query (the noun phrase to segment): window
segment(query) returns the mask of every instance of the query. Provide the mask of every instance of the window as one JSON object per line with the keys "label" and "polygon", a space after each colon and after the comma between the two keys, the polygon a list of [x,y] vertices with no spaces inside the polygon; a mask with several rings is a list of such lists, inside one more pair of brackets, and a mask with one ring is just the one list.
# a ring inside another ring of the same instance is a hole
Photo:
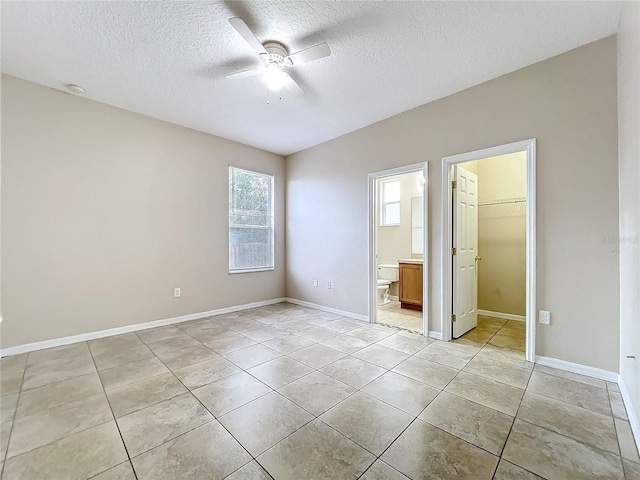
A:
{"label": "window", "polygon": [[381,210],[381,226],[396,226],[400,225],[400,180],[381,182],[381,197],[382,201]]}
{"label": "window", "polygon": [[273,189],[274,177],[270,175],[249,171],[234,167],[229,167],[229,273],[238,273],[274,269]]}

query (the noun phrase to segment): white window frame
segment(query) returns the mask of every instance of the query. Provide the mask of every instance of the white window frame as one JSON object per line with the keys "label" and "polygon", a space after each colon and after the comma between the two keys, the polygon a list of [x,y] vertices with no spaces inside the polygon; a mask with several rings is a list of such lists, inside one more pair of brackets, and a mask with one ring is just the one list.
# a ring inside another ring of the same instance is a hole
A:
{"label": "white window frame", "polygon": [[[233,274],[270,271],[275,270],[275,231],[274,224],[275,182],[275,178],[273,174],[266,173],[235,166],[229,164],[228,171],[229,180],[233,170],[261,176],[268,177],[270,182],[269,187],[269,211],[270,221],[269,225],[263,228],[270,230],[270,252],[271,266],[262,266],[253,268],[231,269],[231,243],[229,237],[231,233],[231,228],[235,228],[230,224],[230,219],[232,211],[231,202],[229,203],[228,212],[228,227],[227,231],[228,247],[228,264],[229,268],[228,273]],[[229,181],[228,186],[229,190],[227,198],[231,199],[231,182]],[[247,227],[249,228],[256,228],[257,227]]]}
{"label": "white window frame", "polygon": [[[400,226],[401,216],[401,204],[400,200],[401,196],[401,183],[399,179],[390,180],[384,181],[380,183],[380,197],[381,201],[380,220],[380,226],[385,227],[395,227]],[[392,183],[398,183],[399,197],[400,197],[397,201],[389,202],[385,202],[385,191],[386,185]],[[398,223],[393,223],[387,222],[386,217],[386,205],[392,205],[397,203],[398,207]]]}

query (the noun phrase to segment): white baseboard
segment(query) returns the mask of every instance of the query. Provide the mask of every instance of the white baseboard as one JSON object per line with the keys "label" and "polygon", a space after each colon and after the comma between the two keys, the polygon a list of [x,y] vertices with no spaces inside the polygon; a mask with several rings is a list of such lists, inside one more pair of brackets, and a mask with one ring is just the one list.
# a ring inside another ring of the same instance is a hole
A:
{"label": "white baseboard", "polygon": [[363,315],[345,311],[322,305],[300,300],[292,298],[286,298],[283,300],[295,304],[312,308],[319,310],[337,314],[343,316],[363,321],[369,322],[369,318],[367,315]]}
{"label": "white baseboard", "polygon": [[441,332],[429,331],[427,336],[430,338],[438,340],[442,340],[442,334]]}
{"label": "white baseboard", "polygon": [[0,350],[0,357],[10,356],[29,352],[86,341],[163,326],[185,322],[222,314],[229,313],[284,302],[286,298],[278,298],[269,300],[234,306],[203,312],[130,325],[92,332],[53,339],[10,347]]}
{"label": "white baseboard", "polygon": [[488,316],[498,318],[526,322],[526,316],[522,315],[518,315],[506,313],[490,311],[486,310],[478,309],[477,311],[479,315]]}
{"label": "white baseboard", "polygon": [[555,368],[604,380],[617,383],[619,382],[619,373],[614,372],[561,360],[549,357],[540,356],[536,356],[536,363],[542,365]]}
{"label": "white baseboard", "polygon": [[636,445],[639,451],[640,449],[640,425],[635,411],[633,407],[629,393],[625,383],[620,376],[619,382],[618,383],[623,400],[626,410],[630,425],[632,430]]}
{"label": "white baseboard", "polygon": [[389,295],[389,297],[388,298],[393,301],[399,301],[399,297],[397,296]]}

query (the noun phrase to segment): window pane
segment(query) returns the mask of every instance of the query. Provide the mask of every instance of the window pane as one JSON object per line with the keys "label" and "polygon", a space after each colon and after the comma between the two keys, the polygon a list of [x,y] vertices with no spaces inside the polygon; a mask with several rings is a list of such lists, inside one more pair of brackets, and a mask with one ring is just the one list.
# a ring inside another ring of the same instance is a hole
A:
{"label": "window pane", "polygon": [[385,204],[385,225],[396,224],[400,223],[400,202],[394,203]]}
{"label": "window pane", "polygon": [[230,167],[229,172],[229,270],[267,269],[274,267],[273,195],[273,176]]}
{"label": "window pane", "polygon": [[396,202],[400,201],[400,181],[393,181],[391,182],[386,182],[383,184],[384,196],[384,203],[391,202]]}

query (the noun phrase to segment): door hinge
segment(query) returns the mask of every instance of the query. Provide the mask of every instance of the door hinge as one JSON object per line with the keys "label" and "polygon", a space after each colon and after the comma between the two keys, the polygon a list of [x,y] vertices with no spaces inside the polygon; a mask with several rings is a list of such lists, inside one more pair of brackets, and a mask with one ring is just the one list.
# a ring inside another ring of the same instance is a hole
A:
{"label": "door hinge", "polygon": [[457,254],[457,250],[456,247],[453,247],[452,250],[452,255],[456,255]]}
{"label": "door hinge", "polygon": [[456,322],[457,317],[456,316],[455,314],[452,314],[451,318],[452,322]]}
{"label": "door hinge", "polygon": [[457,181],[453,180],[455,181],[452,181],[452,189],[456,189],[457,187]]}

